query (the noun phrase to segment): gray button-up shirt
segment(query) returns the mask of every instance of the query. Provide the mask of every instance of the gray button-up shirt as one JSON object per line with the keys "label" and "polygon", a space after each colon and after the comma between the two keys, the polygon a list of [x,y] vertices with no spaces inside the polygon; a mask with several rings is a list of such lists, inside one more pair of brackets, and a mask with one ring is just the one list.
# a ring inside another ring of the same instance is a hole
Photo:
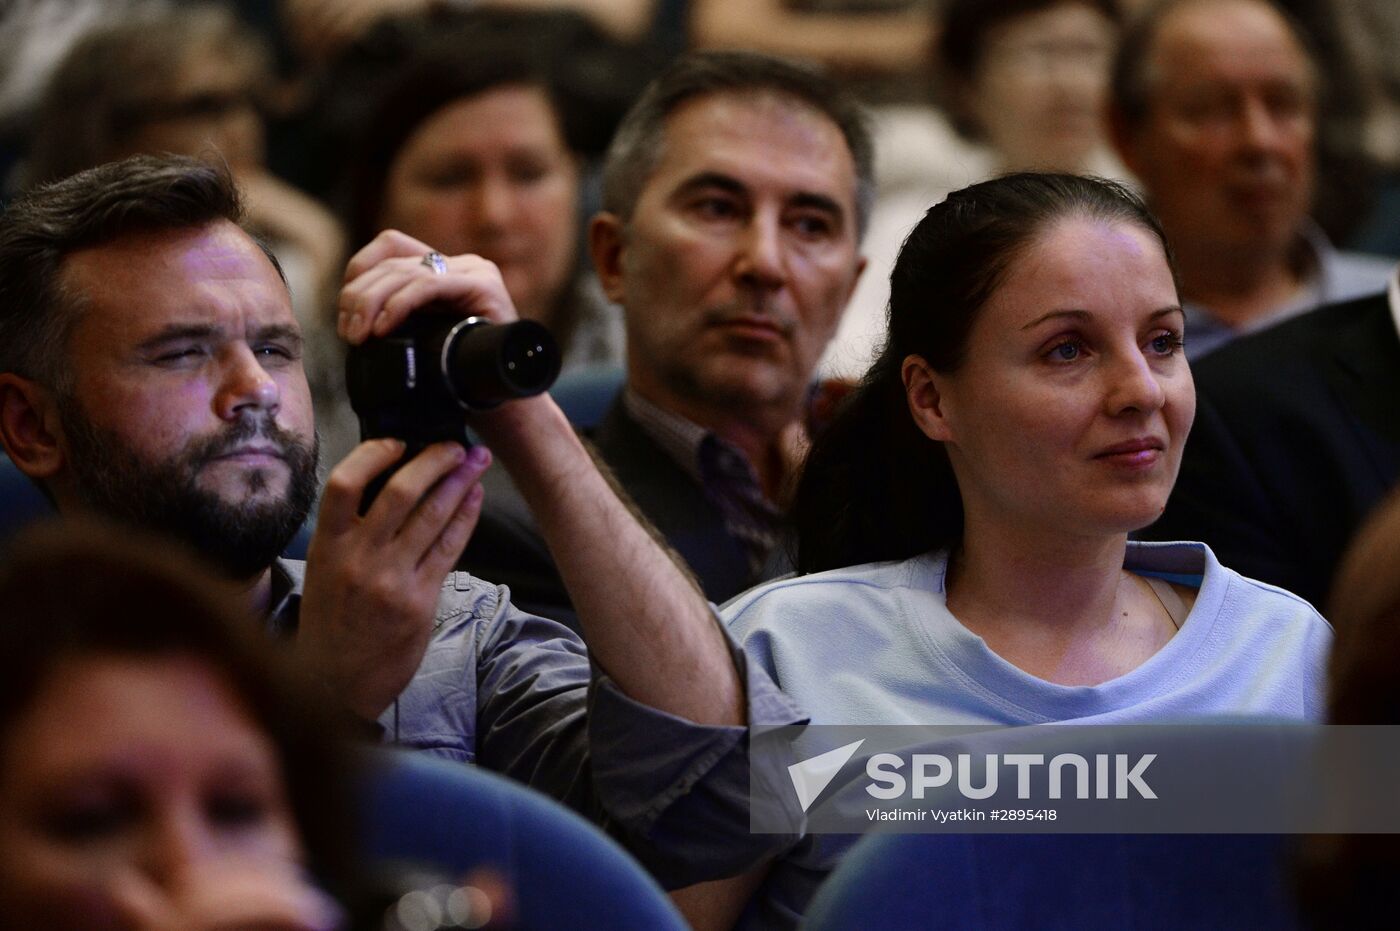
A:
{"label": "gray button-up shirt", "polygon": [[[508,590],[459,571],[447,576],[439,600],[434,634],[415,678],[380,718],[386,740],[498,771],[548,794],[610,827],[669,889],[737,872],[778,849],[784,838],[749,833],[747,727],[699,725],[633,701],[589,661],[585,646],[573,632],[555,622],[519,611],[509,601]],[[731,654],[747,689],[748,725],[801,724],[806,718],[757,664],[751,664],[726,632]],[[302,562],[281,559],[274,567],[274,606],[268,622],[275,631],[288,634],[296,629],[304,570]]]}

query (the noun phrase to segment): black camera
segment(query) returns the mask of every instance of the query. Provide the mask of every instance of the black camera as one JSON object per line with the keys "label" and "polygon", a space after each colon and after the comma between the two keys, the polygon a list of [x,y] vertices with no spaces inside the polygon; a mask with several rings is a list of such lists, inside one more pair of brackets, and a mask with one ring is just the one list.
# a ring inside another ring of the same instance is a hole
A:
{"label": "black camera", "polygon": [[[561,358],[557,343],[544,325],[527,319],[500,325],[479,317],[468,317],[431,305],[420,310],[391,333],[350,348],[347,358],[347,387],[351,405],[359,419],[362,439],[393,437],[406,442],[405,462],[433,442],[452,441],[469,445],[464,414],[487,410],[509,400],[533,396],[548,390],[560,372]],[[366,495],[365,507],[389,475],[385,474]]]}

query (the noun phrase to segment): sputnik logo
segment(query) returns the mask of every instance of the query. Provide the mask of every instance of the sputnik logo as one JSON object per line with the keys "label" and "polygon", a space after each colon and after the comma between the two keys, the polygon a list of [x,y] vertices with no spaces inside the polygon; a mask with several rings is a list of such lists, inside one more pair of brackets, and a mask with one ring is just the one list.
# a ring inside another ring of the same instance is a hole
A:
{"label": "sputnik logo", "polygon": [[791,765],[787,769],[803,812],[807,812],[811,805],[865,741],[862,739]]}

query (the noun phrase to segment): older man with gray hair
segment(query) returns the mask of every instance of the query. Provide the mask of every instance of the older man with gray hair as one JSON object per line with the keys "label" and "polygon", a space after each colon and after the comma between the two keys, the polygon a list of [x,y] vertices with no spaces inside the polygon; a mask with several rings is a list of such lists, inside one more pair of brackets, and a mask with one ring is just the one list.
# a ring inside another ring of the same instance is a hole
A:
{"label": "older man with gray hair", "polygon": [[[618,129],[604,168],[603,211],[591,222],[589,239],[594,265],[606,294],[624,308],[628,343],[626,379],[622,392],[592,437],[598,452],[637,506],[696,573],[708,598],[719,602],[775,574],[774,548],[780,532],[783,491],[805,442],[803,419],[813,372],[865,264],[857,249],[872,193],[872,147],[860,108],[830,80],[805,67],[758,54],[697,53],[681,58],[647,89]],[[570,609],[545,551],[520,508],[488,502],[481,534],[468,550],[464,566],[510,580],[518,598],[539,612],[566,620]]]}
{"label": "older man with gray hair", "polygon": [[1337,251],[1308,216],[1314,193],[1318,83],[1322,78],[1302,33],[1269,0],[1167,0],[1130,25],[1119,48],[1113,77],[1112,131],[1121,158],[1142,183],[1175,253],[1187,316],[1187,354],[1197,359],[1238,335],[1263,328],[1315,307],[1383,291],[1392,264],[1389,260]]}

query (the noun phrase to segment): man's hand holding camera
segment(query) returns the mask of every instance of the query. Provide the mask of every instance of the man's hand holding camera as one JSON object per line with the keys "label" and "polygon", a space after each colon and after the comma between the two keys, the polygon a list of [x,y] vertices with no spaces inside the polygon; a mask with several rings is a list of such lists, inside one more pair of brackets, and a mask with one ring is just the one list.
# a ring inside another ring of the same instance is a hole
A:
{"label": "man's hand holding camera", "polygon": [[372,335],[383,336],[393,331],[418,309],[435,302],[449,304],[460,309],[464,317],[470,315],[487,318],[496,323],[507,323],[519,318],[495,264],[474,255],[443,257],[444,272],[438,274],[423,258],[436,252],[430,246],[395,230],[384,231],[349,260],[339,303],[338,329],[341,336],[354,346]]}
{"label": "man's hand holding camera", "polygon": [[[440,588],[474,529],[483,499],[479,479],[491,461],[487,449],[452,443],[433,443],[398,470],[362,516],[358,511],[368,485],[402,458],[405,444],[393,439],[376,439],[361,444],[329,474],[309,552],[297,649],[343,706],[370,721],[377,717],[412,679],[429,641]],[[449,303],[471,314],[506,323],[517,316],[494,265],[473,256],[453,257],[449,274],[437,274],[420,261],[431,248],[402,234],[386,231],[350,261],[340,302],[339,331],[352,345],[393,330],[416,309],[432,302]]]}
{"label": "man's hand holding camera", "polygon": [[[556,404],[544,393],[471,414],[471,424],[499,456],[535,516],[574,601],[594,661],[634,700],[702,724],[741,724],[745,718],[744,692],[722,631],[694,583],[636,520],[602,475]],[[441,584],[475,526],[481,503],[478,481],[490,458],[479,446],[468,452],[453,443],[431,445],[397,472],[362,517],[356,508],[371,480],[403,454],[401,445],[378,439],[361,445],[332,474],[309,555],[299,643],[328,685],[359,715],[375,718],[410,680],[431,637],[435,600]],[[519,316],[495,266],[477,256],[440,257],[426,244],[396,231],[382,233],[350,261],[340,302],[339,330],[352,346],[393,333],[413,314],[430,305],[504,324]]]}

